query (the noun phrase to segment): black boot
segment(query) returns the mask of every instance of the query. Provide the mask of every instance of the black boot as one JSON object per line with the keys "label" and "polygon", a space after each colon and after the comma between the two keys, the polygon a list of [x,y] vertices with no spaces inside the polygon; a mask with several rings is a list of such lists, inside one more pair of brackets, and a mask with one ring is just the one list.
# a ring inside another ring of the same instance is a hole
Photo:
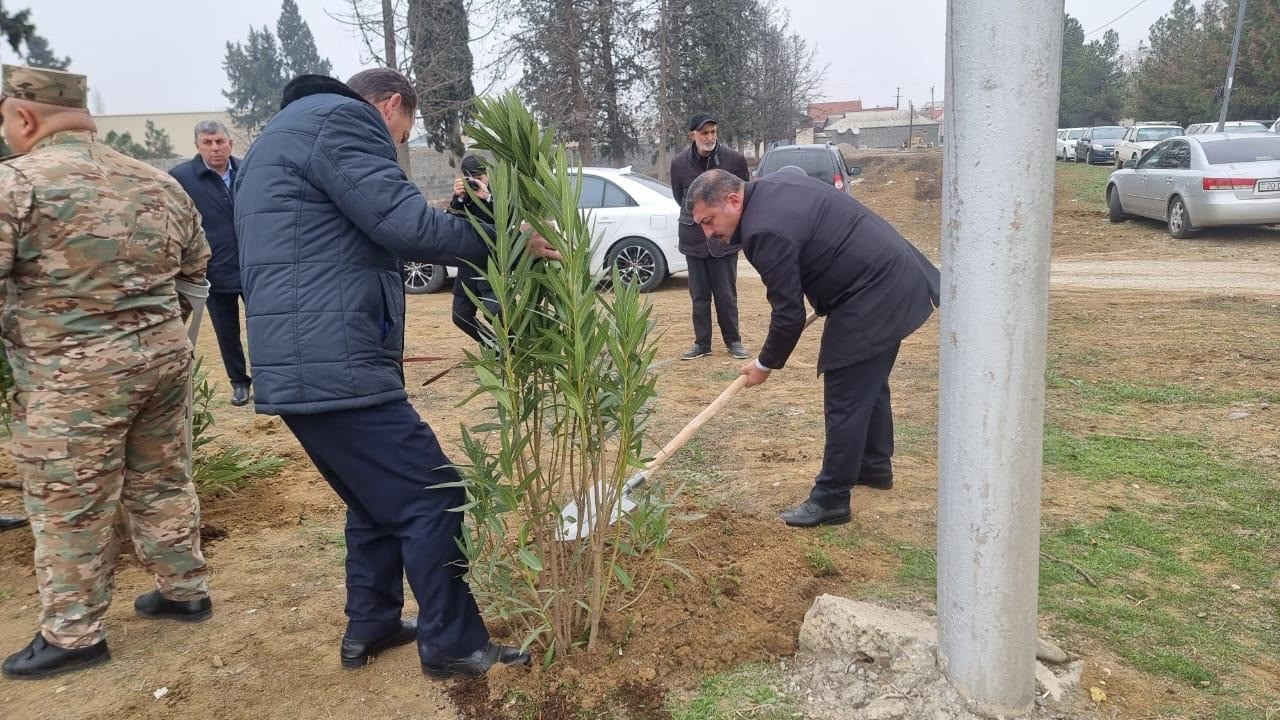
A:
{"label": "black boot", "polygon": [[[512,646],[508,646],[487,642],[483,647],[462,658],[446,658],[422,659],[422,667],[424,674],[437,679],[447,679],[453,677],[478,677],[483,675],[497,663],[509,666],[526,666],[531,664],[531,657],[529,653]],[[421,658],[423,649],[421,643],[419,647]]]}
{"label": "black boot", "polygon": [[207,596],[198,600],[188,601],[175,601],[166,598],[157,590],[137,597],[134,604],[136,613],[139,617],[147,619],[167,619],[193,623],[204,621],[212,616],[212,606],[211,599]]}
{"label": "black boot", "polygon": [[893,474],[891,470],[890,471],[860,473],[855,482],[855,485],[877,490],[891,490],[893,487]]}
{"label": "black boot", "polygon": [[37,632],[35,638],[22,650],[8,657],[1,667],[5,678],[20,680],[38,679],[71,672],[110,661],[110,653],[105,639],[87,648],[68,650],[48,643],[41,633]]}
{"label": "black boot", "polygon": [[848,507],[836,508],[826,508],[812,500],[807,500],[794,508],[779,515],[786,525],[796,527],[811,527],[821,525],[831,525],[848,523],[851,519],[851,514]]}
{"label": "black boot", "polygon": [[232,386],[232,393],[231,404],[238,407],[246,405],[249,402],[250,390],[249,386],[237,384]]}
{"label": "black boot", "polygon": [[400,626],[383,637],[370,641],[357,641],[344,637],[341,644],[341,665],[347,669],[357,669],[366,665],[381,652],[389,648],[409,643],[417,639],[417,620],[416,615],[400,620]]}

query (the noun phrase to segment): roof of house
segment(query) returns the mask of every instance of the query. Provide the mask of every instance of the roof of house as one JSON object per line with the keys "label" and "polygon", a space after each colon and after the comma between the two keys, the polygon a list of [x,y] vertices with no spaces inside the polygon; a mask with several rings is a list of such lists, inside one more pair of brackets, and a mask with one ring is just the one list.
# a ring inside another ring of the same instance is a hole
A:
{"label": "roof of house", "polygon": [[837,117],[829,117],[824,129],[829,132],[854,131],[873,128],[906,126],[912,124],[919,126],[926,126],[937,125],[938,122],[917,112],[912,119],[912,113],[908,110],[870,110],[858,112],[849,112]]}
{"label": "roof of house", "polygon": [[811,103],[808,108],[808,114],[815,125],[822,126],[830,115],[840,115],[849,112],[863,111],[862,100],[852,100],[850,101],[843,101],[816,103]]}

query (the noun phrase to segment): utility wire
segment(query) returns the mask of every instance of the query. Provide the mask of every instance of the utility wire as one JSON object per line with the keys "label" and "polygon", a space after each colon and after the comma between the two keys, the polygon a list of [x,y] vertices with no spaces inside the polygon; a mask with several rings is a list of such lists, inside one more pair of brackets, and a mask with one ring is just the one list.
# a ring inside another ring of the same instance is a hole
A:
{"label": "utility wire", "polygon": [[1148,1],[1146,0],[1141,0],[1123,13],[1105,24],[1086,33],[1084,37],[1087,37],[1107,28],[1113,24],[1126,16]]}

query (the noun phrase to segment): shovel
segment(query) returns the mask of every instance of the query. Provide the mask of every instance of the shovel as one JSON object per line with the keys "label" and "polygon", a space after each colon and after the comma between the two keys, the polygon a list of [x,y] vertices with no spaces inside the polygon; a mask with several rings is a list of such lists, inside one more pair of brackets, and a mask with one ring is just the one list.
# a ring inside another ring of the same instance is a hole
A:
{"label": "shovel", "polygon": [[[630,512],[637,505],[630,497],[640,487],[711,418],[745,386],[747,379],[746,375],[741,375],[670,440],[643,469],[627,480],[617,501],[613,505],[609,520],[610,525],[617,521],[622,513]],[[596,500],[605,490],[602,483],[596,483],[588,492],[585,511],[580,512],[576,501],[572,501],[563,508],[561,515],[562,522],[559,534],[560,540],[575,540],[585,538],[590,534],[595,519],[590,515],[597,504]],[[817,319],[816,313],[811,312],[804,323],[806,328]]]}

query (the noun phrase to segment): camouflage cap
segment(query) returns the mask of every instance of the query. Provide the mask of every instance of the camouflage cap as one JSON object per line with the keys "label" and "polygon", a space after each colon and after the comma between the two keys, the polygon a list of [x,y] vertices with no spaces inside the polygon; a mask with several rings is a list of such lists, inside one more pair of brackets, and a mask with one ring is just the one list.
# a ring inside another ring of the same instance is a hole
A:
{"label": "camouflage cap", "polygon": [[82,75],[47,69],[8,65],[3,65],[2,97],[12,97],[47,104],[76,109],[87,109],[87,77]]}

